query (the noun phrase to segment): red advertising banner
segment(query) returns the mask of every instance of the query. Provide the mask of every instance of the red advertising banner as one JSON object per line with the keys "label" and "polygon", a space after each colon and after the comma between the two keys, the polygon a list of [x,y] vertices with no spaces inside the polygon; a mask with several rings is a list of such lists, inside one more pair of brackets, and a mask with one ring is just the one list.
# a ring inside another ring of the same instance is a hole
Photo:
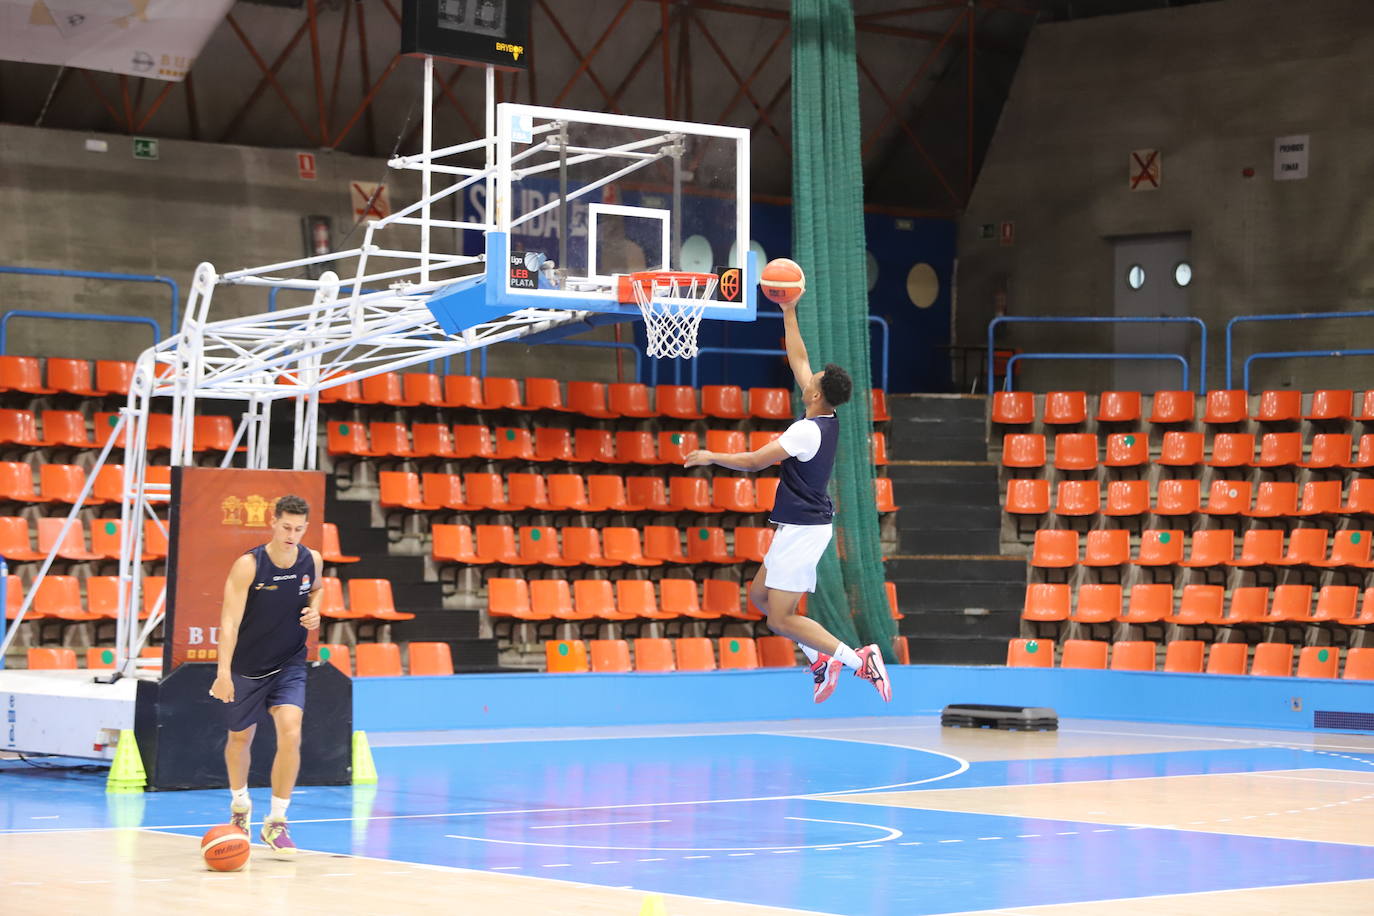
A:
{"label": "red advertising banner", "polygon": [[[318,550],[324,518],[325,476],[321,471],[262,470],[180,467],[173,469],[170,518],[166,621],[165,626],[164,674],[185,661],[217,661],[218,633],[225,582],[234,559],[252,548],[269,540],[272,508],[279,497],[293,493],[305,499],[312,509],[305,544]],[[310,635],[309,652],[314,658],[318,631]]]}

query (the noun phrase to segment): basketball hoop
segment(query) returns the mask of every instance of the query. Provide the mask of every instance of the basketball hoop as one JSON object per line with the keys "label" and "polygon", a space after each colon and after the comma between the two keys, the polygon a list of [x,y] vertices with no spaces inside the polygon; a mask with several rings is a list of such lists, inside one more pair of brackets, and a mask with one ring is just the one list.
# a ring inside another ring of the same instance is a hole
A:
{"label": "basketball hoop", "polygon": [[659,358],[692,358],[696,356],[698,330],[705,307],[715,291],[718,280],[717,274],[674,271],[645,271],[619,277],[618,299],[629,303],[631,296],[638,305],[644,320],[647,337],[647,355]]}

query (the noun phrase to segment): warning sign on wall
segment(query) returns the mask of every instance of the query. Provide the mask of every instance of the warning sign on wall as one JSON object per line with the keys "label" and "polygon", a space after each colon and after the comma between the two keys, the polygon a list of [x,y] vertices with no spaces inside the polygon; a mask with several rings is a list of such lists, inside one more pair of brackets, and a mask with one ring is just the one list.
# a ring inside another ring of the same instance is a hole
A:
{"label": "warning sign on wall", "polygon": [[1129,180],[1130,191],[1142,191],[1159,189],[1161,182],[1161,155],[1158,149],[1144,149],[1133,151],[1130,155]]}
{"label": "warning sign on wall", "polygon": [[1274,180],[1296,180],[1305,179],[1308,175],[1308,167],[1310,140],[1309,135],[1293,135],[1276,138],[1274,150]]}
{"label": "warning sign on wall", "polygon": [[317,164],[315,154],[306,152],[296,153],[298,172],[298,177],[302,180],[316,180],[317,176]]}
{"label": "warning sign on wall", "polygon": [[352,207],[355,219],[360,220],[385,218],[391,214],[388,192],[385,184],[354,181],[349,184]]}

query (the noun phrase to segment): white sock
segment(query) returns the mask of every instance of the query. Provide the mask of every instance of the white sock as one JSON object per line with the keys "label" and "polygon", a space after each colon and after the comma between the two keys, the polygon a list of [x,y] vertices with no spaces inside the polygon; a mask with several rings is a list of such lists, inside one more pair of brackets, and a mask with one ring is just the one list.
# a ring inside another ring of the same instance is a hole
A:
{"label": "white sock", "polygon": [[268,819],[285,821],[287,808],[290,803],[290,798],[283,799],[273,795],[271,799],[271,810]]}
{"label": "white sock", "polygon": [[841,642],[837,646],[832,656],[837,658],[847,667],[857,670],[863,665],[855,651]]}
{"label": "white sock", "polygon": [[803,644],[798,644],[810,664],[814,665],[817,661],[819,656],[818,652],[810,647]]}
{"label": "white sock", "polygon": [[236,807],[251,807],[251,800],[246,786],[238,789],[231,789],[231,804]]}

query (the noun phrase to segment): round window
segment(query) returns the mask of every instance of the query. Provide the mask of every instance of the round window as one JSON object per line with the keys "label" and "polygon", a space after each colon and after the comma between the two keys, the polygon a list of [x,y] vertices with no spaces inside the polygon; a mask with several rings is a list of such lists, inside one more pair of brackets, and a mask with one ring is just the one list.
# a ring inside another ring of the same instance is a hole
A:
{"label": "round window", "polygon": [[1184,261],[1178,263],[1175,268],[1174,277],[1176,284],[1180,287],[1186,287],[1191,283],[1192,275],[1192,270],[1191,266],[1188,262]]}
{"label": "round window", "polygon": [[1128,270],[1126,279],[1131,289],[1138,290],[1142,288],[1145,282],[1145,271],[1140,265],[1136,264],[1131,266]]}

